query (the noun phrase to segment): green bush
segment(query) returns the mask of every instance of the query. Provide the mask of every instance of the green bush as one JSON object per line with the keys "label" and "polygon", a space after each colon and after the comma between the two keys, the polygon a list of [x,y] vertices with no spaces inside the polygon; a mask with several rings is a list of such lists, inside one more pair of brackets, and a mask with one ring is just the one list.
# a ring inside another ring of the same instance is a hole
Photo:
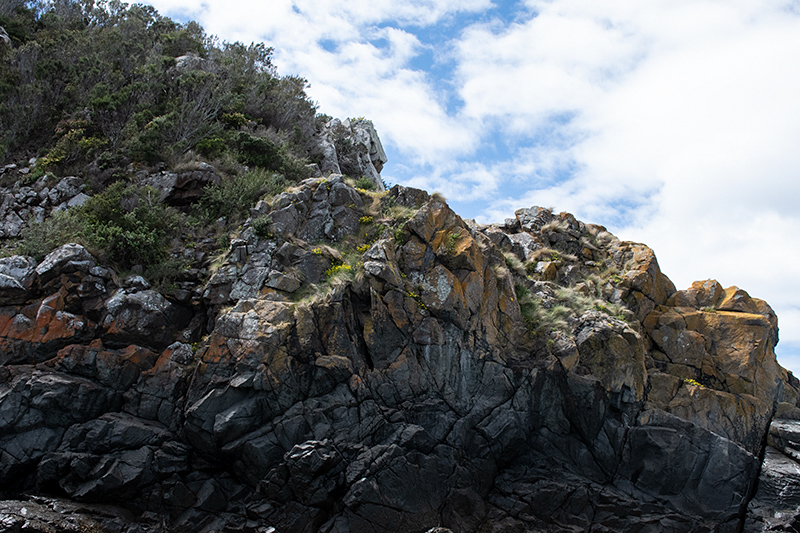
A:
{"label": "green bush", "polygon": [[202,211],[212,220],[222,217],[233,218],[240,218],[248,213],[250,208],[265,194],[274,195],[280,193],[286,186],[286,181],[281,175],[261,169],[253,169],[243,174],[224,181],[219,185],[210,185],[205,188],[201,203]]}
{"label": "green bush", "polygon": [[376,187],[374,183],[368,177],[364,176],[355,181],[356,188],[367,190],[374,190]]}
{"label": "green bush", "polygon": [[255,166],[270,170],[276,171],[280,169],[281,165],[281,157],[278,146],[270,140],[264,137],[258,137],[245,132],[239,132],[236,139],[236,143],[240,154],[239,158],[242,163],[251,166]]}
{"label": "green bush", "polygon": [[83,206],[66,211],[57,212],[43,222],[31,224],[23,230],[21,242],[15,253],[32,256],[39,260],[55,248],[68,242],[78,242],[86,246],[101,259],[109,262],[122,269],[126,269],[138,264],[148,267],[160,263],[166,258],[169,241],[178,232],[181,216],[177,211],[160,203],[158,191],[117,182],[102,192],[90,198]]}
{"label": "green bush", "polygon": [[210,159],[218,157],[226,150],[227,146],[225,139],[217,137],[204,139],[197,143],[196,148],[197,152]]}
{"label": "green bush", "polygon": [[102,257],[125,269],[138,263],[146,267],[164,259],[171,235],[175,233],[179,225],[179,212],[159,202],[159,192],[150,188],[127,185],[123,182],[116,182],[101,193],[92,197],[82,206],[75,211],[75,215],[85,226],[83,231],[86,242]]}
{"label": "green bush", "polygon": [[23,229],[21,235],[21,241],[13,252],[20,255],[32,256],[36,261],[40,261],[53,250],[63,244],[76,241],[82,244],[87,244],[84,236],[85,224],[70,211],[58,211],[40,223],[33,223]]}
{"label": "green bush", "polygon": [[258,237],[265,238],[270,238],[273,236],[270,230],[270,226],[272,222],[271,218],[267,215],[260,215],[253,220],[251,224],[254,232]]}

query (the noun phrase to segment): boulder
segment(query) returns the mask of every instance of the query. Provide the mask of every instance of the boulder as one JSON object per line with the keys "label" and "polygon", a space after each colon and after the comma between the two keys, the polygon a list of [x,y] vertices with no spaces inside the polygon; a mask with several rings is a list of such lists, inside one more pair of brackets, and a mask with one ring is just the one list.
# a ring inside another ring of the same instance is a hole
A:
{"label": "boulder", "polygon": [[82,245],[75,243],[69,243],[58,248],[46,256],[44,260],[36,267],[35,271],[40,284],[44,286],[53,279],[58,276],[75,272],[88,273],[90,269],[96,266],[96,260]]}
{"label": "boulder", "polygon": [[187,325],[190,317],[186,311],[172,304],[159,293],[153,290],[131,292],[126,289],[118,289],[105,303],[105,315],[101,323],[103,339],[116,344],[139,344],[162,349],[172,342],[177,332]]}
{"label": "boulder", "polygon": [[644,343],[639,335],[624,323],[598,311],[591,311],[581,317],[575,328],[575,340],[579,356],[578,365],[587,369],[590,374],[597,377],[609,392],[618,396],[620,402],[633,403],[644,400],[647,380],[644,357],[645,351]]}
{"label": "boulder", "polygon": [[345,174],[355,178],[367,177],[372,183],[377,191],[386,190],[379,175],[383,166],[388,160],[379,138],[371,121],[364,119],[347,119],[343,121],[337,119],[333,119],[325,125],[324,130],[316,136],[318,147],[318,151],[322,157],[321,169],[323,173]]}
{"label": "boulder", "polygon": [[0,258],[0,305],[20,304],[31,298],[31,290],[34,285],[36,264],[32,258],[20,256],[13,256]]}
{"label": "boulder", "polygon": [[654,359],[661,362],[668,372],[708,384],[716,389],[735,394],[749,394],[771,404],[782,399],[788,378],[787,372],[779,367],[774,352],[777,332],[768,315],[716,310],[705,311],[688,308],[661,306],[648,315],[643,324],[658,349],[653,352]]}

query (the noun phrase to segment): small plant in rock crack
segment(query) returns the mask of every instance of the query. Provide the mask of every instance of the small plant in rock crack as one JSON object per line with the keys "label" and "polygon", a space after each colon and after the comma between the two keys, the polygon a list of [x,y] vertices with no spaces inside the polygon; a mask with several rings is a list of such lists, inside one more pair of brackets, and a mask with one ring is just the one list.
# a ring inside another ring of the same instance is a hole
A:
{"label": "small plant in rock crack", "polygon": [[458,242],[462,236],[461,230],[457,230],[452,232],[447,236],[446,241],[444,247],[446,253],[451,254],[455,252]]}
{"label": "small plant in rock crack", "polygon": [[405,295],[412,299],[413,299],[421,309],[426,310],[427,310],[427,307],[422,300],[422,298],[418,292],[412,291],[408,291]]}
{"label": "small plant in rock crack", "polygon": [[393,230],[394,238],[398,246],[402,246],[406,244],[408,237],[405,226],[405,222]]}
{"label": "small plant in rock crack", "polygon": [[335,276],[340,273],[350,272],[352,268],[349,264],[335,264],[330,267],[325,273],[326,277],[330,278]]}
{"label": "small plant in rock crack", "polygon": [[258,237],[265,238],[271,238],[274,236],[270,231],[270,226],[272,222],[271,218],[267,215],[260,215],[253,220],[251,224],[254,232]]}

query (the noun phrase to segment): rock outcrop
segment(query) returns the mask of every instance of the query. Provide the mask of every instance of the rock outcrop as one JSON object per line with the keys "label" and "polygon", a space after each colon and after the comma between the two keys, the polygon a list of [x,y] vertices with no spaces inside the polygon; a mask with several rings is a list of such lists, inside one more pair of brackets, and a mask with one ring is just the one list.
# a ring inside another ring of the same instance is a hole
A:
{"label": "rock outcrop", "polygon": [[321,157],[320,171],[324,174],[346,174],[355,179],[366,177],[373,183],[377,190],[381,191],[385,189],[380,174],[387,158],[380,140],[372,122],[363,118],[341,120],[332,118],[315,137]]}
{"label": "rock outcrop", "polygon": [[[709,280],[677,292],[647,246],[618,240],[602,228],[539,208],[519,210],[516,218],[492,227],[466,223],[437,196],[397,186],[379,194],[353,188],[335,173],[326,179],[310,179],[257,207],[202,290],[202,306],[158,293],[141,278],[122,281],[79,244],[64,245],[39,263],[17,255],[0,261],[0,484],[7,500],[0,508],[0,529],[17,532],[26,512],[62,531],[80,530],[75,524],[126,531],[422,532],[439,525],[455,532],[567,531],[735,531],[797,526],[799,382],[776,363],[777,319],[768,304]],[[357,142],[360,164],[386,160],[369,135]],[[253,230],[252,220],[269,215],[269,232]]]}

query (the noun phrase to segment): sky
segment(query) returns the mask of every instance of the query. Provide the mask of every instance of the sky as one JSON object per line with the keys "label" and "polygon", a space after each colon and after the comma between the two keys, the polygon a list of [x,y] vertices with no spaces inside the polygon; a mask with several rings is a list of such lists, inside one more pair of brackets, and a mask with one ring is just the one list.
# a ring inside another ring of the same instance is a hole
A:
{"label": "sky", "polygon": [[461,216],[490,224],[513,216],[515,209],[536,205],[572,213],[582,221],[604,225],[621,239],[647,243],[656,253],[660,266],[680,290],[694,281],[715,278],[725,287],[735,285],[770,303],[778,314],[781,340],[776,349],[780,363],[800,375],[800,66],[800,0],[406,0],[155,0],[152,4],[163,14],[182,22],[194,20],[223,41],[264,42],[275,49],[274,62],[281,74],[300,75],[309,81],[308,93],[323,113],[340,118],[365,116],[373,121],[390,160],[381,172],[385,181],[441,192]]}

